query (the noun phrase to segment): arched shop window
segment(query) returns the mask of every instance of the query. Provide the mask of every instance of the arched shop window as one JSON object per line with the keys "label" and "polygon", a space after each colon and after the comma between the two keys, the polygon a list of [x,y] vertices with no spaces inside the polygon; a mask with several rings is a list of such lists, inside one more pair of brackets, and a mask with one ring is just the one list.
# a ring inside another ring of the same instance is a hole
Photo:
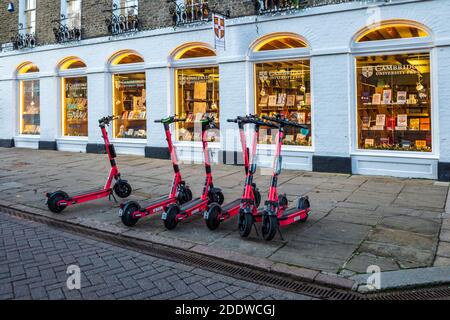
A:
{"label": "arched shop window", "polygon": [[120,118],[113,123],[113,135],[115,138],[136,139],[147,139],[147,123],[146,86],[146,78],[144,68],[144,59],[137,53],[131,50],[127,50],[116,53],[111,59],[110,68],[113,74],[113,113]]}
{"label": "arched shop window", "polygon": [[63,60],[59,65],[59,75],[61,79],[62,105],[62,135],[72,137],[88,137],[88,86],[86,72],[86,64],[80,59],[76,57],[70,57]]}
{"label": "arched shop window", "polygon": [[[368,54],[356,55],[357,135],[357,148],[361,150],[383,150],[421,152],[432,152],[432,118],[431,75],[430,53],[428,49],[422,50],[418,49],[411,52],[399,52],[392,54]],[[367,52],[371,52],[371,46],[382,40],[385,46],[391,45],[398,50],[399,43],[410,43],[410,46],[419,45],[423,42],[431,40],[429,33],[414,23],[409,24],[385,22],[378,26],[361,31],[356,37],[354,48]]]}
{"label": "arched shop window", "polygon": [[28,62],[20,65],[17,71],[17,77],[19,81],[19,133],[23,135],[40,135],[40,83],[38,78],[39,74],[39,69],[35,64]]}
{"label": "arched shop window", "polygon": [[[281,33],[266,36],[256,41],[252,47],[251,60],[255,61],[254,67],[255,73],[255,111],[260,116],[271,116],[275,114],[281,114],[292,121],[307,125],[310,129],[286,128],[284,144],[308,147],[312,146],[311,95],[310,60],[306,58],[298,58],[309,56],[309,49],[306,41],[299,36],[291,33]],[[265,130],[260,133],[260,144],[275,144],[275,130]]]}
{"label": "arched shop window", "polygon": [[176,113],[186,117],[186,122],[181,122],[177,124],[177,131],[176,137],[178,141],[201,141],[201,132],[199,122],[205,115],[214,116],[218,129],[208,131],[208,140],[211,142],[219,142],[220,138],[219,109],[220,111],[219,90],[219,69],[216,63],[216,52],[206,44],[200,43],[190,43],[177,48],[172,55],[173,58],[172,65],[176,67],[176,72],[175,76],[176,82],[175,86],[176,98]]}

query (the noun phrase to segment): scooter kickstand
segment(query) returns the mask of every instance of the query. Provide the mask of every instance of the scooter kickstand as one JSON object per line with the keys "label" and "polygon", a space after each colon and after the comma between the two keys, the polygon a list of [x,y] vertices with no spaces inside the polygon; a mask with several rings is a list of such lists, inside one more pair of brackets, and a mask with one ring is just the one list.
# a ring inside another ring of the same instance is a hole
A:
{"label": "scooter kickstand", "polygon": [[117,200],[113,193],[110,193],[109,197],[109,201],[111,201],[111,197],[112,197],[117,205],[118,201]]}
{"label": "scooter kickstand", "polygon": [[285,240],[282,234],[280,227],[278,226],[277,230],[278,228],[278,232],[282,241],[286,241]]}
{"label": "scooter kickstand", "polygon": [[260,236],[258,230],[256,226],[256,223],[253,222],[252,224],[255,230],[257,237],[259,237]]}

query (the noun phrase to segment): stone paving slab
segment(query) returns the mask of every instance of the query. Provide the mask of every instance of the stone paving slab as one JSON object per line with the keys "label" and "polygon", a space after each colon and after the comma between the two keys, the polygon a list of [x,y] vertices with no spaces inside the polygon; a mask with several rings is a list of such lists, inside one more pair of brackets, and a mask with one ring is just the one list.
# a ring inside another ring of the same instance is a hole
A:
{"label": "stone paving slab", "polygon": [[[411,287],[416,287],[422,285],[439,285],[448,283],[450,278],[450,267],[434,267],[432,268],[410,269],[409,270],[382,272],[380,275],[380,290],[384,290],[396,288],[397,289],[403,289]],[[367,292],[371,290],[367,287],[368,279],[373,274],[363,274],[354,276],[349,279],[355,280],[358,286],[358,291],[363,292]]]}
{"label": "stone paving slab", "polygon": [[[282,230],[284,242],[278,236],[271,242],[264,241],[253,231],[248,239],[241,239],[237,231],[237,221],[236,217],[222,224],[218,230],[211,232],[205,226],[200,215],[181,222],[174,231],[166,231],[159,215],[142,220],[133,228],[124,227],[117,215],[119,204],[103,199],[68,208],[60,216],[49,212],[45,204],[45,193],[61,189],[68,191],[81,191],[102,185],[109,169],[107,159],[102,155],[0,148],[0,204],[7,204],[53,218],[65,220],[116,233],[189,249],[199,246],[218,252],[232,252],[257,259],[265,259],[271,263],[296,268],[306,268],[348,276],[357,273],[365,273],[367,267],[375,263],[389,271],[421,267],[430,267],[435,264],[450,266],[446,244],[450,243],[450,219],[443,219],[449,186],[429,180],[359,176],[284,170],[280,178],[279,187],[281,193],[286,193],[292,202],[299,195],[307,195],[311,198],[312,212],[307,222],[294,224]],[[144,202],[168,192],[171,180],[171,165],[169,161],[127,155],[117,157],[123,178],[128,179],[135,191],[129,199]],[[236,166],[214,165],[213,170],[216,185],[223,189],[226,199],[231,200],[241,195],[243,183],[243,167]],[[193,190],[195,195],[200,193],[204,179],[203,165],[183,163],[181,167],[183,176]],[[265,200],[270,177],[265,174],[268,170],[259,170],[255,178]]]}

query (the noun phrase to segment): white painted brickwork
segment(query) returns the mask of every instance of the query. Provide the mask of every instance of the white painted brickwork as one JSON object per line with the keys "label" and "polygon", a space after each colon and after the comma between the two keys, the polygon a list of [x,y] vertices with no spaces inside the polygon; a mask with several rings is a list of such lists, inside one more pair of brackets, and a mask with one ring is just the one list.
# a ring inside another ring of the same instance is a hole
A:
{"label": "white painted brickwork", "polygon": [[[278,17],[259,17],[255,24],[255,16],[231,19],[227,21],[226,51],[219,50],[217,60],[220,70],[220,82],[222,145],[213,145],[214,155],[217,160],[217,149],[240,150],[225,138],[225,131],[234,126],[226,122],[227,118],[253,111],[253,63],[249,57],[251,45],[260,37],[275,32],[292,32],[301,35],[310,45],[312,80],[313,118],[313,149],[286,148],[285,167],[312,170],[312,155],[347,157],[354,156],[355,132],[355,114],[354,61],[351,47],[355,36],[375,15],[384,20],[398,19],[415,21],[427,27],[432,32],[432,43],[419,49],[431,51],[433,71],[433,105],[435,116],[433,125],[435,137],[433,154],[425,156],[430,167],[424,171],[431,173],[419,176],[435,178],[437,161],[450,162],[450,25],[450,0],[410,1],[401,0],[375,8],[353,3],[315,8],[300,13]],[[144,146],[165,147],[164,132],[152,120],[174,113],[174,69],[170,67],[170,54],[177,47],[188,42],[205,42],[213,45],[212,27],[208,24],[204,26],[171,28],[141,32],[130,38],[101,38],[84,40],[77,44],[67,45],[50,45],[29,50],[0,53],[0,139],[10,139],[17,136],[17,82],[15,72],[18,65],[28,60],[38,65],[41,79],[41,141],[52,141],[57,139],[59,148],[70,150],[82,150],[86,143],[101,143],[96,120],[101,116],[112,113],[112,81],[107,60],[118,50],[134,49],[144,57],[147,77],[148,139],[140,143],[116,143],[118,152],[144,154]],[[59,61],[69,56],[78,56],[87,64],[89,99],[89,138],[65,145],[65,139],[61,139],[60,88],[57,67]],[[416,176],[413,166],[416,155],[408,156],[411,167],[412,176]],[[402,51],[415,50],[415,46],[405,42]],[[380,154],[382,160],[388,168],[390,159]],[[188,154],[186,147],[180,146],[180,154]],[[268,157],[261,157],[260,162],[268,165]],[[358,161],[354,162],[353,168],[358,172]],[[391,53],[393,48],[381,48]],[[397,175],[394,169],[389,175]],[[364,157],[364,166],[368,163]],[[417,165],[423,169],[423,163]]]}

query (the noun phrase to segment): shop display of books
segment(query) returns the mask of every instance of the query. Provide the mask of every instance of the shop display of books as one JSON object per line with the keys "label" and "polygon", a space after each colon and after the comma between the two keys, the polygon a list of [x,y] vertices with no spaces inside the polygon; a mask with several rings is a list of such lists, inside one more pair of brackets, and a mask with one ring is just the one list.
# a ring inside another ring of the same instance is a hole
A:
{"label": "shop display of books", "polygon": [[23,134],[39,135],[40,133],[40,126],[38,125],[27,125],[25,124],[23,128],[22,133]]}
{"label": "shop display of books", "polygon": [[424,89],[417,92],[417,79],[411,76],[411,81],[407,78],[380,75],[376,77],[372,77],[365,83],[359,83],[357,105],[358,120],[360,124],[358,128],[358,140],[359,148],[366,149],[402,151],[410,151],[431,152],[431,124],[430,117],[431,111],[429,79],[422,81]]}
{"label": "shop display of books", "polygon": [[412,130],[419,130],[420,128],[420,119],[418,118],[413,118],[411,119],[410,120],[410,124],[409,129]]}
{"label": "shop display of books", "polygon": [[421,118],[420,121],[420,130],[423,131],[430,131],[431,127],[430,122],[430,118]]}

